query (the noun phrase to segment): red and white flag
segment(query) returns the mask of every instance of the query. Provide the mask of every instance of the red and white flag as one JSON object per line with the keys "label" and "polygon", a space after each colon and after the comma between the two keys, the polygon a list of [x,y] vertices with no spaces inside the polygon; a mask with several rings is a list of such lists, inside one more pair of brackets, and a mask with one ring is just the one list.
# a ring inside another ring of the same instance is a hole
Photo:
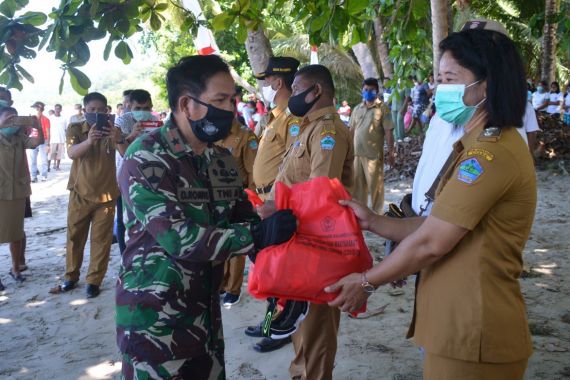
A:
{"label": "red and white flag", "polygon": [[317,46],[313,45],[311,47],[310,59],[310,63],[311,65],[316,64],[320,63],[319,62],[317,51]]}
{"label": "red and white flag", "polygon": [[[219,49],[216,43],[212,32],[207,28],[201,25],[198,28],[197,36],[195,38],[194,43],[199,55],[206,55],[215,54],[219,55]],[[205,20],[201,7],[198,0],[183,0],[183,6],[195,16],[199,20]]]}

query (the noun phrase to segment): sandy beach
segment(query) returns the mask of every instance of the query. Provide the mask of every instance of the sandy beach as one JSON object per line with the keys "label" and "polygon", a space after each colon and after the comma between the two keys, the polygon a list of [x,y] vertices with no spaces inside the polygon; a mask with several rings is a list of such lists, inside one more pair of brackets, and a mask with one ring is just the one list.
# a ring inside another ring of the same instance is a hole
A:
{"label": "sandy beach", "polygon": [[[120,263],[119,247],[113,244],[109,266],[100,297],[86,300],[84,276],[88,264],[89,248],[87,244],[81,280],[78,288],[66,294],[52,295],[47,291],[59,282],[65,268],[66,219],[68,194],[66,187],[71,162],[64,161],[61,172],[51,173],[48,181],[32,184],[32,198],[33,218],[26,220],[28,280],[18,286],[7,274],[10,267],[8,244],[0,245],[0,277],[7,289],[0,293],[0,379],[118,379],[121,367],[119,352],[115,343],[114,304],[114,287]],[[532,233],[524,252],[525,272],[521,283],[527,307],[535,349],[525,379],[557,379],[570,378],[570,279],[570,207],[567,194],[570,188],[570,177],[542,170],[538,175],[538,206]],[[414,380],[421,379],[421,359],[419,351],[405,336],[413,305],[413,280],[399,293],[388,287],[382,287],[369,300],[369,310],[375,310],[387,304],[384,312],[366,319],[356,320],[342,315],[334,379],[373,379]],[[259,321],[266,305],[248,295],[244,285],[241,302],[223,313],[226,342],[226,366],[228,379],[288,379],[288,366],[293,354],[291,344],[273,353],[259,354],[251,347],[257,340],[243,335],[244,328]],[[386,183],[386,201],[398,201],[410,188],[410,179]],[[383,253],[383,240],[366,234],[366,239],[372,253],[376,258]]]}

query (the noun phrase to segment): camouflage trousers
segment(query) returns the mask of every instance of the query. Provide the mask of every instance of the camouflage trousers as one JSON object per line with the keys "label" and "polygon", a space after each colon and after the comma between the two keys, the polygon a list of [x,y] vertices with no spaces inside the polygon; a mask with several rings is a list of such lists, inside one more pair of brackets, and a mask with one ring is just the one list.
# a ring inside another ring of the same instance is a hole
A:
{"label": "camouflage trousers", "polygon": [[221,354],[205,355],[194,358],[177,360],[160,363],[140,362],[128,355],[123,355],[122,364],[122,379],[129,380],[191,380],[226,380],[224,358],[223,352]]}

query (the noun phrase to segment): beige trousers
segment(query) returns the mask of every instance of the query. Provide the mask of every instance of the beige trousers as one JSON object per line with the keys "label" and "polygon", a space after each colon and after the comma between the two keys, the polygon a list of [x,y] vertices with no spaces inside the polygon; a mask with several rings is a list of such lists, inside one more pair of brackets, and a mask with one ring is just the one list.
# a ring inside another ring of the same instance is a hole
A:
{"label": "beige trousers", "polygon": [[296,355],[290,366],[290,374],[292,379],[299,380],[331,380],[337,348],[337,336],[340,318],[340,310],[329,306],[325,304],[315,304],[311,303],[308,314],[292,337],[295,353]]}
{"label": "beige trousers", "polygon": [[383,162],[383,158],[373,159],[361,156],[354,156],[354,179],[353,198],[366,205],[368,205],[368,196],[370,195],[372,203],[371,209],[377,213],[382,213],[384,206],[384,185]]}
{"label": "beige trousers", "polygon": [[81,198],[75,191],[71,191],[68,206],[67,237],[66,269],[65,280],[78,281],[80,276],[80,271],[84,255],[84,250],[89,232],[91,227],[90,254],[90,261],[86,278],[86,283],[94,285],[100,285],[107,271],[113,235],[113,225],[116,200],[104,203],[95,203]]}
{"label": "beige trousers", "polygon": [[234,295],[240,295],[241,291],[241,287],[243,282],[244,276],[245,260],[246,262],[245,256],[237,256],[225,261],[224,268],[224,279],[222,284],[222,288],[224,291]]}

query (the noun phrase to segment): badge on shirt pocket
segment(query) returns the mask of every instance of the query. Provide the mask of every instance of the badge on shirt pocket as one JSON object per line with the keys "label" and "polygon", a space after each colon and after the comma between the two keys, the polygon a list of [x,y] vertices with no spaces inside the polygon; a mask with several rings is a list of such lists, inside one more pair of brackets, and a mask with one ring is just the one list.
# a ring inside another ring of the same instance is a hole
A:
{"label": "badge on shirt pocket", "polygon": [[459,166],[458,176],[458,180],[459,180],[467,184],[472,184],[482,175],[484,171],[477,158],[469,158],[469,159],[462,161]]}

